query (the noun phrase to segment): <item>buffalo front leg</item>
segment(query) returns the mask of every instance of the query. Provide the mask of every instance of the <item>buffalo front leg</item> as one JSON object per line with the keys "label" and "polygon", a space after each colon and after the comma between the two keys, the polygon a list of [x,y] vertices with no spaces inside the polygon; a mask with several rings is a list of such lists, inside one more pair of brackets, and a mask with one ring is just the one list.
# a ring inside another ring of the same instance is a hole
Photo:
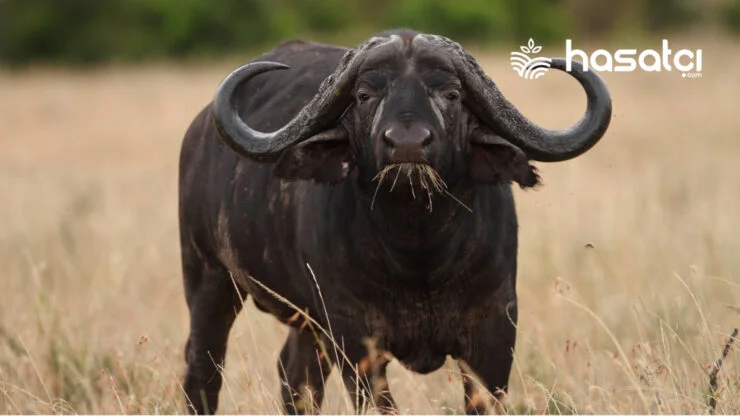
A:
{"label": "buffalo front leg", "polygon": [[379,414],[397,414],[398,410],[390,391],[386,375],[387,366],[391,359],[389,354],[376,348],[372,341],[366,341],[362,344],[357,343],[344,349],[344,354],[340,353],[338,365],[341,369],[343,380],[357,413],[362,414],[370,407],[374,405]]}
{"label": "buffalo front leg", "polygon": [[515,345],[517,314],[516,298],[502,305],[501,310],[483,321],[476,330],[473,340],[477,343],[468,360],[460,360],[459,364],[462,372],[465,392],[466,414],[487,414],[493,412],[499,414],[505,413],[504,398],[508,390],[508,382],[513,360],[513,354]]}
{"label": "buffalo front leg", "polygon": [[186,395],[188,409],[191,413],[204,414],[212,414],[217,410],[218,396],[222,383],[222,371],[227,345],[228,335],[235,319],[243,304],[242,299],[246,296],[241,290],[237,290],[228,273],[223,267],[190,267],[185,263],[185,282],[186,296],[190,312],[190,332],[185,349],[187,368],[183,387]]}
{"label": "buffalo front leg", "polygon": [[331,363],[325,347],[321,345],[320,338],[310,329],[299,330],[295,328],[291,328],[280,355],[278,363],[278,371],[281,382],[281,392],[284,409],[287,414],[296,414],[317,413],[320,409],[323,400],[325,379],[329,375],[331,368]]}

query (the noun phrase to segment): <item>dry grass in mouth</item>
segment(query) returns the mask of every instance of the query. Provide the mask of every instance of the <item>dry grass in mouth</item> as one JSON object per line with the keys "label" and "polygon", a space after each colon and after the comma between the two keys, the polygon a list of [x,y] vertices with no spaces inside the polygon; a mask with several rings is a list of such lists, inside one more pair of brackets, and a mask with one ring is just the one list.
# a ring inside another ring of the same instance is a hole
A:
{"label": "dry grass in mouth", "polygon": [[436,170],[427,164],[421,163],[396,163],[385,166],[373,179],[373,182],[378,182],[371,204],[371,209],[373,209],[375,200],[378,192],[383,182],[394,169],[396,170],[395,176],[391,185],[389,191],[393,191],[402,172],[408,178],[413,199],[416,199],[415,185],[413,179],[415,173],[418,177],[418,184],[423,192],[425,190],[427,197],[427,208],[431,214],[433,207],[433,195],[435,191],[448,196],[472,213],[471,209],[450,193],[445,182]]}

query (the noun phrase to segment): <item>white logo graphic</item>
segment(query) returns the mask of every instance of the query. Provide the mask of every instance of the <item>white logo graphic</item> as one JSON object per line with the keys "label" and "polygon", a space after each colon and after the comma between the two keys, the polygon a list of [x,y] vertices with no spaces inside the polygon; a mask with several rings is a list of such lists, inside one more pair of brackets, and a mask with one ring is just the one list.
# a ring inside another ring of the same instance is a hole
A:
{"label": "white logo graphic", "polygon": [[[573,43],[571,39],[567,39],[565,45],[565,58],[566,66],[565,71],[572,72],[572,62],[576,60],[582,63],[583,71],[595,70],[599,72],[632,72],[638,70],[649,72],[670,72],[677,69],[683,78],[697,79],[702,77],[702,49],[693,50],[681,49],[674,52],[669,46],[668,40],[662,39],[662,50],[647,49],[640,51],[636,49],[618,49],[613,53],[603,49],[598,49],[589,54],[582,50],[573,48]],[[534,41],[531,37],[526,45],[520,47],[521,52],[517,51],[511,53],[510,63],[519,76],[528,79],[536,79],[544,75],[550,69],[552,61],[550,58],[533,56],[542,50],[542,46],[536,46]]]}
{"label": "white logo graphic", "polygon": [[544,75],[549,70],[551,63],[551,59],[544,57],[533,57],[531,58],[529,54],[535,55],[542,50],[542,46],[536,46],[534,40],[530,38],[527,45],[520,47],[521,52],[517,51],[511,53],[511,57],[510,59],[512,67],[520,77],[527,79],[536,79]]}

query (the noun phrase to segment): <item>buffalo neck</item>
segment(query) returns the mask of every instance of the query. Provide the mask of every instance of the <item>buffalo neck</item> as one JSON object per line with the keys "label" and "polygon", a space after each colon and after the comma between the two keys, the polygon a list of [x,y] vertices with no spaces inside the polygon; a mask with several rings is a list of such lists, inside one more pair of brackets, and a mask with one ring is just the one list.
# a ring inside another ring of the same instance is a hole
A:
{"label": "buffalo neck", "polygon": [[[449,267],[465,242],[465,237],[469,235],[475,227],[475,215],[459,203],[447,195],[435,192],[432,198],[431,212],[428,206],[429,198],[426,191],[416,191],[413,198],[408,184],[398,185],[393,192],[382,190],[375,194],[374,189],[358,187],[356,182],[352,188],[359,198],[353,222],[353,227],[359,235],[367,235],[385,250],[384,263],[391,269],[429,277]],[[456,194],[456,197],[472,209],[474,197],[472,188]]]}

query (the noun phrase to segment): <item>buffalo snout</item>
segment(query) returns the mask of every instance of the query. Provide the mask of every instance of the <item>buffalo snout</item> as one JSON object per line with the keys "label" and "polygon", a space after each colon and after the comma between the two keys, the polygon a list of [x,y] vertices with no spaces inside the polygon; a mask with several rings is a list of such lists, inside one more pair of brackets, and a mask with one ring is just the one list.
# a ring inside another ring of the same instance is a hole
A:
{"label": "buffalo snout", "polygon": [[432,131],[423,124],[419,123],[406,124],[398,122],[390,124],[383,132],[382,139],[389,155],[390,163],[426,163],[428,159],[428,155],[434,137]]}

